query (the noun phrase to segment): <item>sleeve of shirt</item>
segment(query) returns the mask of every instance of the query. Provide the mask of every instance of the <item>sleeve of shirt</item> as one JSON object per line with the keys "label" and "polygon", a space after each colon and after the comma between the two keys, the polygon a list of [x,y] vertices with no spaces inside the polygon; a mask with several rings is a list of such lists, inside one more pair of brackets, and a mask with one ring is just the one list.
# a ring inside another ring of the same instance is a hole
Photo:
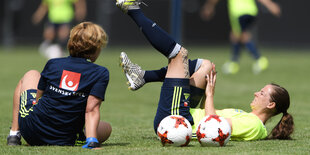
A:
{"label": "sleeve of shirt", "polygon": [[253,140],[262,139],[262,135],[261,130],[263,125],[262,124],[259,120],[251,118],[253,117],[248,117],[244,116],[243,117],[233,118],[231,119],[232,123],[232,129],[233,127],[232,134],[232,139],[235,140]]}
{"label": "sleeve of shirt", "polygon": [[90,95],[91,95],[101,98],[103,102],[105,99],[105,94],[109,81],[109,72],[106,68],[102,73],[103,74],[99,75],[101,77],[96,83],[93,87],[90,93]]}
{"label": "sleeve of shirt", "polygon": [[47,85],[46,73],[48,69],[48,64],[49,66],[50,61],[48,61],[45,66],[42,72],[41,71],[41,76],[37,87],[39,90],[43,90],[44,91],[46,89]]}

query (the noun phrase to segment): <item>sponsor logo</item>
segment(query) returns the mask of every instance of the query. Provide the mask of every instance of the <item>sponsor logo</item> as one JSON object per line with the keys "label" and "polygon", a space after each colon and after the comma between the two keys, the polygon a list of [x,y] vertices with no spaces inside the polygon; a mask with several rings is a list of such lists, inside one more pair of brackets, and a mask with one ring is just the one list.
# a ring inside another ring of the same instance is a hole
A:
{"label": "sponsor logo", "polygon": [[36,98],[36,93],[30,93],[30,96],[31,94],[33,98]]}
{"label": "sponsor logo", "polygon": [[185,99],[188,100],[189,100],[190,94],[188,93],[184,93]]}
{"label": "sponsor logo", "polygon": [[69,71],[65,70],[63,70],[62,76],[61,78],[60,85],[59,87],[66,90],[72,91],[76,91],[78,88],[80,80],[81,74],[79,73]]}
{"label": "sponsor logo", "polygon": [[52,91],[53,91],[62,95],[69,96],[79,96],[84,98],[85,96],[86,98],[86,94],[84,92],[66,91],[62,89],[57,88],[51,85],[50,85],[49,89]]}
{"label": "sponsor logo", "polygon": [[187,107],[188,105],[188,103],[186,102],[184,102],[184,106]]}

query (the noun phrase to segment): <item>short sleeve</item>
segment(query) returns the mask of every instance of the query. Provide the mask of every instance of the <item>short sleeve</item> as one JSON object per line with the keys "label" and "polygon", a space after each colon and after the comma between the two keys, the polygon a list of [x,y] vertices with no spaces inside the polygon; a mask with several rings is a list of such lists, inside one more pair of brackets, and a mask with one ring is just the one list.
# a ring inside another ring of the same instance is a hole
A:
{"label": "short sleeve", "polygon": [[45,66],[42,72],[41,71],[41,75],[37,88],[40,90],[45,90],[47,86],[46,72],[48,71],[48,67],[50,63],[50,61],[48,61]]}
{"label": "short sleeve", "polygon": [[45,78],[41,76],[40,81],[39,79],[38,87],[36,87],[40,90],[44,90],[43,91],[46,89],[47,83]]}
{"label": "short sleeve", "polygon": [[106,68],[102,73],[102,74],[99,75],[100,77],[98,81],[96,82],[91,90],[90,95],[91,95],[101,98],[103,102],[105,99],[105,94],[109,81],[109,72]]}
{"label": "short sleeve", "polygon": [[265,127],[259,119],[254,117],[250,115],[246,115],[239,117],[235,118],[231,118],[232,124],[232,140],[256,140],[265,138],[267,136],[267,132]]}

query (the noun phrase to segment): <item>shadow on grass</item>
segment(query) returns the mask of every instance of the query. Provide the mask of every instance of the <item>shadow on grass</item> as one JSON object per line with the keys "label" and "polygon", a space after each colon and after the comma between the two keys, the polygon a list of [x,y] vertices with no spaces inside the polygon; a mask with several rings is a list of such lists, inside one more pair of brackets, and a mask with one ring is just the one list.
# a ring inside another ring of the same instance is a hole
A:
{"label": "shadow on grass", "polygon": [[191,147],[189,148],[194,147],[196,146],[192,144],[191,144],[188,145],[184,147]]}
{"label": "shadow on grass", "polygon": [[[64,146],[50,145],[33,146],[31,146],[28,144],[23,143],[22,145],[18,146],[8,146],[11,147],[21,147],[19,146],[26,147],[81,147],[79,146]],[[105,146],[126,146],[130,144],[131,143],[104,143],[100,145],[102,146],[100,147]]]}
{"label": "shadow on grass", "polygon": [[105,146],[126,146],[130,144],[131,143],[104,143],[100,145],[102,146],[100,147]]}

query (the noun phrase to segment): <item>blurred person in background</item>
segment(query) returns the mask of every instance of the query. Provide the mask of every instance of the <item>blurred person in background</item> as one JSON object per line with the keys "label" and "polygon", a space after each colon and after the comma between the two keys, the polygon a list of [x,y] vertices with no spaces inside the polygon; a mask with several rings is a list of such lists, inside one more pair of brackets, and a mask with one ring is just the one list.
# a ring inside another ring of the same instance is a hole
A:
{"label": "blurred person in background", "polygon": [[[240,69],[239,65],[240,51],[243,44],[248,50],[249,50],[255,61],[253,64],[252,69],[254,74],[257,74],[264,70],[268,69],[268,59],[260,54],[253,40],[251,34],[250,29],[255,22],[258,14],[258,10],[257,5],[255,0],[228,0],[228,10],[231,28],[230,39],[231,44],[232,48],[232,53],[231,60],[225,63],[222,68],[223,72],[227,74],[236,74]],[[202,8],[201,15],[204,20],[210,20],[215,13],[215,7],[219,0],[207,0]],[[262,4],[276,17],[280,17],[281,13],[281,9],[280,9],[279,5],[270,0],[257,0]]]}
{"label": "blurred person in background", "polygon": [[39,48],[40,53],[41,53],[48,58],[54,58],[63,56],[63,49],[65,49],[68,38],[69,32],[70,31],[72,22],[74,18],[79,22],[85,18],[86,14],[86,0],[42,0],[40,5],[33,15],[32,19],[32,23],[36,25],[41,22],[45,15],[48,14],[48,20],[45,24],[43,35],[44,40],[41,44]]}

